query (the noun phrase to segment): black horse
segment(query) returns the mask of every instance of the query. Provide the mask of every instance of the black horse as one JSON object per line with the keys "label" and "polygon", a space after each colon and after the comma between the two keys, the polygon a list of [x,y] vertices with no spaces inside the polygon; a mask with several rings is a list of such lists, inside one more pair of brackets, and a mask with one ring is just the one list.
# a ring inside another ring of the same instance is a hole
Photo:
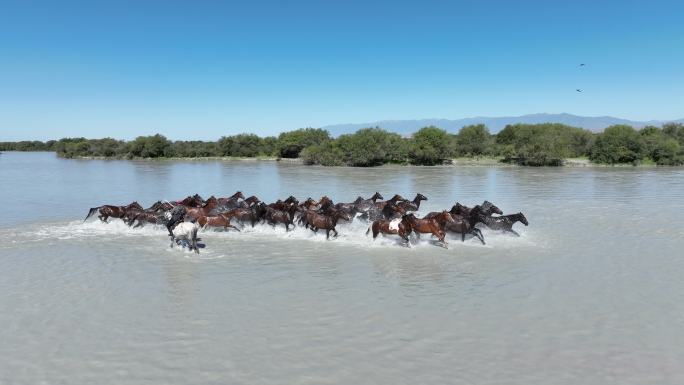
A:
{"label": "black horse", "polygon": [[514,214],[507,215],[501,216],[492,216],[480,215],[479,221],[483,223],[489,228],[495,230],[501,230],[505,232],[509,232],[514,234],[517,236],[521,235],[512,229],[513,225],[517,222],[521,222],[526,226],[530,225],[529,224],[525,216],[520,212]]}

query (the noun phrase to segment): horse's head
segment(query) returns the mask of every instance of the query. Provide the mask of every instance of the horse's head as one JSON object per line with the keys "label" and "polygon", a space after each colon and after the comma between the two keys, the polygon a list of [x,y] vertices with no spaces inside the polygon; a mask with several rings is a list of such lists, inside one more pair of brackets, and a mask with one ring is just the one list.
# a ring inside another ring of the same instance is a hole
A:
{"label": "horse's head", "polygon": [[485,200],[482,204],[481,206],[483,210],[490,213],[502,215],[504,213],[499,208],[489,201]]}
{"label": "horse's head", "polygon": [[208,198],[202,207],[207,207],[214,206],[218,204],[218,201],[213,195],[209,198]]}
{"label": "horse's head", "polygon": [[422,194],[418,193],[415,198],[414,200],[415,202],[422,201],[427,201],[428,199],[427,197]]}
{"label": "horse's head", "polygon": [[375,192],[375,193],[370,199],[374,201],[378,199],[382,200],[384,199],[382,195],[378,192]]}
{"label": "horse's head", "polygon": [[142,210],[143,209],[141,205],[136,201],[135,201],[131,203],[125,208],[129,209],[133,208],[137,208]]}
{"label": "horse's head", "polygon": [[241,191],[237,191],[237,192],[230,197],[230,198],[239,199],[246,199]]}
{"label": "horse's head", "polygon": [[299,202],[294,196],[290,195],[285,201],[285,203],[290,204],[295,204],[295,205],[299,204]]}
{"label": "horse's head", "polygon": [[518,220],[526,226],[530,225],[529,224],[525,216],[520,211],[518,214],[517,212]]}
{"label": "horse's head", "polygon": [[447,210],[443,210],[437,217],[435,217],[438,221],[442,222],[451,223],[455,222],[451,214]]}
{"label": "horse's head", "polygon": [[470,208],[459,203],[460,202],[455,202],[457,203],[452,207],[451,212],[452,214],[461,215],[465,215],[469,213],[470,212]]}
{"label": "horse's head", "polygon": [[245,199],[245,202],[249,205],[255,204],[261,202],[260,199],[253,195]]}

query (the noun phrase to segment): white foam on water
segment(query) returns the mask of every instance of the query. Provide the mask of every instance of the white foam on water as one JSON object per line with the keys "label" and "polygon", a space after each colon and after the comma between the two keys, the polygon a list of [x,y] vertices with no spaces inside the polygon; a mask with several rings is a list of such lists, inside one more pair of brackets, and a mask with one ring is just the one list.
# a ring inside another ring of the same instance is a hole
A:
{"label": "white foam on water", "polygon": [[[431,234],[424,234],[418,239],[415,234],[411,234],[408,247],[398,235],[387,235],[381,234],[374,240],[371,233],[365,235],[371,223],[356,219],[349,223],[339,223],[336,227],[339,236],[334,237],[334,232],[330,231],[330,239],[326,239],[326,230],[320,230],[316,233],[299,225],[289,231],[281,224],[274,227],[268,224],[244,225],[240,231],[231,230],[225,231],[209,228],[200,230],[199,235],[206,247],[200,250],[203,259],[217,259],[224,258],[226,254],[213,254],[214,251],[225,251],[213,247],[222,247],[225,242],[235,241],[266,242],[285,242],[293,240],[370,249],[393,248],[420,250],[429,247],[443,247]],[[0,231],[0,236],[15,242],[40,242],[48,240],[88,240],[95,239],[116,240],[153,238],[168,246],[168,236],[165,227],[149,224],[141,228],[133,228],[118,220],[113,220],[108,223],[97,221],[72,221],[68,222],[35,224],[21,229],[7,229]],[[523,247],[536,247],[533,234],[522,232],[520,237],[502,232],[482,229],[487,244],[483,246],[478,239],[468,235],[463,243],[459,234],[447,233],[448,249],[487,249]],[[173,249],[181,249],[179,245]]]}

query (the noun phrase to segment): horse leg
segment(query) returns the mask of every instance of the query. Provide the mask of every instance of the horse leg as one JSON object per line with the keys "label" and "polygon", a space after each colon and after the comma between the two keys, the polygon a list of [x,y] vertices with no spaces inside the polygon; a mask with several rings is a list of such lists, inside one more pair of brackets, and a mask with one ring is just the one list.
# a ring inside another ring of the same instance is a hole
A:
{"label": "horse leg", "polygon": [[240,229],[235,226],[234,226],[230,224],[226,226],[234,229],[238,231],[238,232],[242,231]]}
{"label": "horse leg", "polygon": [[520,234],[515,231],[516,230],[510,229],[505,230],[509,232],[510,232],[519,237],[520,237]]}
{"label": "horse leg", "polygon": [[329,239],[330,229],[326,229],[326,239]]}
{"label": "horse leg", "polygon": [[335,239],[338,235],[338,233],[334,227],[332,230],[333,232],[334,230],[335,236],[334,234]]}
{"label": "horse leg", "polygon": [[483,234],[482,234],[481,230],[476,228],[477,235],[480,240],[484,246],[486,244],[484,238]]}
{"label": "horse leg", "polygon": [[465,240],[465,231],[464,229],[461,233],[462,237],[462,242],[466,241]]}
{"label": "horse leg", "polygon": [[442,230],[438,230],[435,232],[432,233],[435,234],[440,242],[442,243],[444,248],[448,248],[447,246],[448,244],[445,239],[445,232],[441,231]]}

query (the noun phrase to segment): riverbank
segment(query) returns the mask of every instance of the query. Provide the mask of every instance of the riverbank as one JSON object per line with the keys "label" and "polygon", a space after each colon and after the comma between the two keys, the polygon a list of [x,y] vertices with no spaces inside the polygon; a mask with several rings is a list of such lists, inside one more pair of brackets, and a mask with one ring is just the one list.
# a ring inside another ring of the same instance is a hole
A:
{"label": "riverbank", "polygon": [[[113,157],[89,156],[81,156],[64,159],[91,160],[119,160],[138,161],[171,162],[185,161],[190,162],[210,162],[214,161],[225,162],[277,162],[300,165],[305,165],[303,158],[285,158],[261,156],[259,157],[236,157],[224,156],[220,157],[216,156],[210,157],[183,157],[151,158],[135,157],[131,158]],[[474,157],[470,158],[454,158],[449,160],[449,162],[442,165],[432,166],[420,166],[405,164],[390,163],[377,167],[394,167],[399,166],[428,167],[495,167],[499,168],[520,167],[534,167],[532,166],[523,166],[513,163],[505,162],[503,157]],[[579,168],[588,167],[611,168],[642,168],[665,167],[673,167],[671,166],[659,166],[652,162],[641,162],[637,164],[607,164],[595,163],[586,158],[565,158],[563,162],[562,166],[548,166],[551,167],[564,167]],[[348,166],[319,166],[320,167],[350,167]]]}

